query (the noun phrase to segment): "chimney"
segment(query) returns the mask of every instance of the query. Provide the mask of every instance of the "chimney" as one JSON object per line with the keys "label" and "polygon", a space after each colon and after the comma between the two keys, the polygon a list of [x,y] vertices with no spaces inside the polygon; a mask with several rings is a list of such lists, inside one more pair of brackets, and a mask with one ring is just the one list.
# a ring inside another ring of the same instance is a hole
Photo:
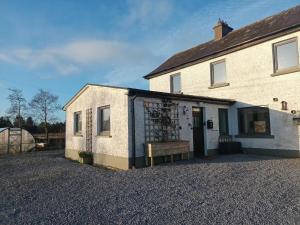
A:
{"label": "chimney", "polygon": [[234,29],[230,27],[227,23],[220,19],[219,19],[215,27],[213,28],[215,33],[215,39],[214,39],[215,41],[220,40]]}

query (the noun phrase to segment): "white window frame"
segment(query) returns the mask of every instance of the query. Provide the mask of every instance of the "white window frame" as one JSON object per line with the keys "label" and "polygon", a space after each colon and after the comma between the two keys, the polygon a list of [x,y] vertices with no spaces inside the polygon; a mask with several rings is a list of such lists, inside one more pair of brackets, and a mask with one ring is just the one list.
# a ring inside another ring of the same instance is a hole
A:
{"label": "white window frame", "polygon": [[[97,108],[97,135],[102,136],[110,136],[111,132],[111,109],[110,105],[105,105],[107,106],[102,106]],[[109,130],[103,130],[102,125],[102,111],[106,109],[109,109],[110,116],[109,123],[110,123]]]}
{"label": "white window frame", "polygon": [[[73,123],[74,135],[81,135],[82,133],[82,111],[76,111],[78,112],[74,112],[73,117]],[[77,117],[78,115],[80,119],[79,118],[77,122]],[[77,123],[78,121],[78,125]]]}
{"label": "white window frame", "polygon": [[[226,60],[224,59],[223,59],[210,63],[210,67],[211,81],[211,87],[218,86],[222,86],[228,84],[227,81],[227,73]],[[221,63],[224,63],[225,67],[225,80],[223,82],[215,83],[214,78],[214,66]]]}
{"label": "white window frame", "polygon": [[[179,94],[182,93],[182,86],[181,77],[181,73],[177,73],[170,76],[170,92],[175,94]],[[179,77],[180,81],[179,83],[180,85],[180,90],[175,92],[174,89],[174,77]]]}
{"label": "white window frame", "polygon": [[[286,71],[296,69],[300,68],[299,67],[299,54],[298,39],[297,37],[293,37],[293,38],[288,39],[275,43],[272,45],[273,51],[273,72],[276,73],[283,72],[281,71]],[[297,55],[297,64],[298,65],[287,68],[282,69],[278,69],[278,60],[277,47],[280,46],[294,42],[296,43]]]}

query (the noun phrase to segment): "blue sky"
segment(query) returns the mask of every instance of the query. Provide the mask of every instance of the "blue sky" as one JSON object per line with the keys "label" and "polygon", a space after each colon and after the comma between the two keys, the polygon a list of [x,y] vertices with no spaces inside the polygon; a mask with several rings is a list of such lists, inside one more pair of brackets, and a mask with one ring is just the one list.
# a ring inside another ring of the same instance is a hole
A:
{"label": "blue sky", "polygon": [[[147,89],[149,84],[141,77],[156,67],[174,53],[189,48],[213,38],[213,27],[219,18],[223,19],[231,26],[236,29],[299,4],[299,0],[267,0],[263,1],[243,0],[213,0],[209,1],[193,0],[188,1],[174,0],[86,0],[0,0],[0,116],[4,115],[8,105],[6,98],[8,93],[8,88],[22,88],[25,96],[29,101],[40,87],[59,96],[61,106],[68,100],[86,83],[95,83],[125,86]],[[59,118],[64,119],[64,113],[59,111]]]}

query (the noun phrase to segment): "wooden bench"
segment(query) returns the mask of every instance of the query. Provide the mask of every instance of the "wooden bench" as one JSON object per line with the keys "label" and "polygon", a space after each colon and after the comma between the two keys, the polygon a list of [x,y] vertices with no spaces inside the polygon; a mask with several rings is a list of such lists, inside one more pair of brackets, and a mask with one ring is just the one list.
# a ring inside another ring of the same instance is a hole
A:
{"label": "wooden bench", "polygon": [[[180,154],[182,159],[184,154],[187,154],[188,160],[189,158],[189,147],[190,149],[189,141],[181,141],[159,142],[147,143],[146,147],[147,149],[147,158],[148,160],[150,158],[151,166],[151,167],[154,166],[154,159],[155,157],[164,156],[171,156],[171,162],[173,162],[173,155]],[[148,161],[147,159],[147,165],[148,165]]]}

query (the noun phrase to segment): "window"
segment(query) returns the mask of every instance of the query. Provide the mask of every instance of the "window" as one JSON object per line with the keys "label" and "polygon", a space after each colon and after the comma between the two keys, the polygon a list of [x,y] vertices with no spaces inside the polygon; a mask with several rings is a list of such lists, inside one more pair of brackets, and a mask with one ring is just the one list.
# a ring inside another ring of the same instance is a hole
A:
{"label": "window", "polygon": [[98,110],[98,135],[110,135],[110,106],[107,106],[103,107],[99,107]]}
{"label": "window", "polygon": [[82,114],[80,110],[79,112],[75,112],[74,115],[74,134],[81,134],[82,130]]}
{"label": "window", "polygon": [[229,134],[228,123],[228,109],[220,109],[222,108],[218,109],[219,121],[219,134],[222,135],[227,135]]}
{"label": "window", "polygon": [[242,108],[238,109],[239,134],[242,135],[254,136],[265,135],[270,135],[270,126],[269,109],[266,107],[249,107],[247,108]]}
{"label": "window", "polygon": [[211,86],[213,86],[219,84],[224,84],[226,81],[226,67],[225,60],[220,60],[222,61],[216,61],[218,62],[211,63]]}
{"label": "window", "polygon": [[274,72],[276,72],[284,70],[298,67],[299,63],[298,52],[297,38],[292,39],[277,43],[273,45],[274,63]]}
{"label": "window", "polygon": [[176,75],[171,75],[170,79],[171,87],[171,93],[181,93],[181,78],[180,74],[174,74]]}

